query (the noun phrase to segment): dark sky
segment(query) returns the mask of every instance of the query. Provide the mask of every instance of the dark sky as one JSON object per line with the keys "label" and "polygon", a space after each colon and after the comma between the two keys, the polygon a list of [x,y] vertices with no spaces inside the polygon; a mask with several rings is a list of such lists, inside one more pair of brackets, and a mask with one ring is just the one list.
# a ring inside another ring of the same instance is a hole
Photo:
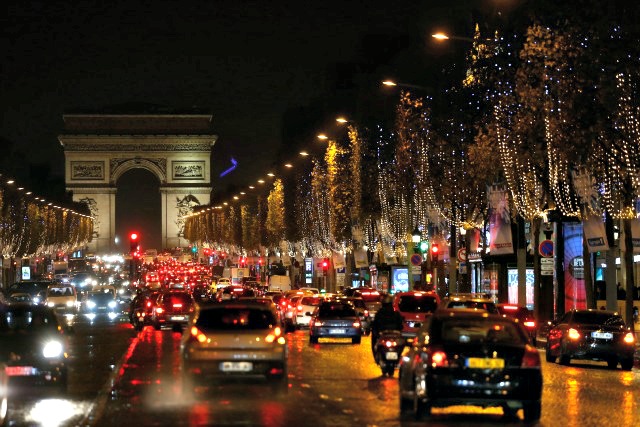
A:
{"label": "dark sky", "polygon": [[[86,0],[82,1],[6,0],[2,9],[0,49],[3,57],[0,67],[0,137],[25,150],[33,162],[49,162],[55,174],[63,175],[64,161],[63,151],[57,139],[63,128],[62,114],[132,103],[147,103],[178,109],[197,107],[213,113],[214,131],[220,137],[213,151],[214,161],[213,187],[223,189],[231,183],[244,185],[266,172],[282,148],[283,135],[293,133],[286,127],[302,125],[298,123],[282,123],[285,113],[323,103],[322,99],[335,97],[337,90],[357,84],[354,74],[340,72],[356,68],[366,74],[365,85],[384,77],[414,80],[433,59],[426,40],[435,27],[444,23],[471,34],[469,1],[397,0],[392,1],[352,0],[341,1],[191,0]],[[216,176],[229,166],[231,156],[239,162],[238,170],[222,179]],[[504,0],[474,0],[481,7],[493,7]],[[446,53],[439,52],[436,59],[442,61]],[[358,87],[360,93],[369,87]]]}

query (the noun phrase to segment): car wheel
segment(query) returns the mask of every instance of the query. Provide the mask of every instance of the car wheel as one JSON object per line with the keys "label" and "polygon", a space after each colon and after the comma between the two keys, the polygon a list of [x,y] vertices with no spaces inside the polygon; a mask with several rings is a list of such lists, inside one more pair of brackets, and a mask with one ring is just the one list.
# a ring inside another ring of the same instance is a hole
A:
{"label": "car wheel", "polygon": [[414,396],[413,403],[414,417],[417,422],[423,419],[423,417],[431,415],[431,405],[423,399],[422,394],[418,388],[418,384],[420,384],[420,381],[417,377],[414,381]]}
{"label": "car wheel", "polygon": [[548,345],[546,348],[545,354],[545,358],[546,362],[551,363],[555,363],[557,358],[554,356],[553,356],[549,347]]}
{"label": "car wheel", "polygon": [[383,375],[388,375],[389,377],[393,377],[395,369],[395,366],[391,363],[386,363],[383,368]]}
{"label": "car wheel", "polygon": [[525,402],[523,404],[524,421],[528,423],[538,421],[541,415],[541,400],[535,400],[537,401]]}
{"label": "car wheel", "polygon": [[406,399],[403,395],[401,391],[399,394],[399,399],[400,413],[401,415],[409,413],[412,409],[413,407],[413,403],[411,399]]}
{"label": "car wheel", "polygon": [[355,337],[357,338],[352,338],[352,344],[360,344],[361,342],[361,337]]}
{"label": "car wheel", "polygon": [[309,340],[310,343],[313,344],[317,344],[318,342],[318,337],[310,335]]}
{"label": "car wheel", "polygon": [[621,366],[622,370],[629,371],[631,371],[633,367],[634,362],[633,358],[629,358],[631,359],[624,359],[620,361]]}
{"label": "car wheel", "polygon": [[565,366],[570,364],[570,356],[562,354],[561,353],[559,362],[561,365],[565,365]]}
{"label": "car wheel", "polygon": [[618,364],[618,360],[615,358],[611,358],[607,360],[607,365],[609,369],[616,369]]}

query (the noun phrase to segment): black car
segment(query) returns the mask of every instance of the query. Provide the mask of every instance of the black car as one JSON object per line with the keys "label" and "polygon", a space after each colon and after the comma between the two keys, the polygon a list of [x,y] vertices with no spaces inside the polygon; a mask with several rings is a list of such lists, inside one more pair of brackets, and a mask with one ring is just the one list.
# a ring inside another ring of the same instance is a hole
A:
{"label": "black car", "polygon": [[324,301],[315,309],[310,320],[309,329],[309,339],[312,344],[318,343],[319,338],[351,338],[353,344],[361,344],[362,326],[357,313],[354,307],[351,303],[344,301]]}
{"label": "black car", "polygon": [[160,293],[157,298],[154,308],[152,312],[150,322],[157,331],[163,328],[171,328],[174,330],[179,330],[188,323],[196,308],[196,303],[193,297],[188,291],[173,290]]}
{"label": "black car", "polygon": [[608,367],[614,369],[620,363],[623,370],[631,370],[634,362],[635,338],[633,331],[625,325],[624,321],[618,313],[611,311],[588,309],[590,310],[572,310],[566,313],[557,321],[553,323],[547,337],[546,350],[546,360],[551,363],[559,359],[560,364],[568,365],[572,359],[592,360],[607,362]]}
{"label": "black car", "polygon": [[49,307],[24,304],[12,304],[0,307],[0,364],[6,364],[5,372],[9,378],[10,383],[47,384],[56,385],[66,391],[67,381],[67,370],[66,361],[67,341],[65,333],[54,311]]}
{"label": "black car", "polygon": [[514,417],[519,409],[523,409],[525,422],[537,421],[541,414],[542,379],[540,357],[537,349],[531,345],[526,332],[520,324],[512,319],[471,309],[440,309],[427,319],[407,353],[402,357],[399,372],[400,404],[401,413],[413,410],[417,419],[430,414],[431,408],[464,405],[487,407],[497,406],[502,408],[506,417]]}
{"label": "black car", "polygon": [[21,282],[16,282],[10,286],[7,292],[7,296],[9,297],[13,294],[18,293],[27,293],[31,296],[32,304],[44,304],[46,297],[47,290],[50,284],[51,285],[55,283],[51,281],[23,281]]}

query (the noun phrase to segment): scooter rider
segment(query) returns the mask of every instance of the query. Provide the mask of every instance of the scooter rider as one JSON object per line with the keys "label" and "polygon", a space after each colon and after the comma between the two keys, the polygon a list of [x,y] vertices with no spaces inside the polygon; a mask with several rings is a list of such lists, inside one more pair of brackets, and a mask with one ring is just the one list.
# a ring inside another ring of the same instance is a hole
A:
{"label": "scooter rider", "polygon": [[376,313],[371,326],[371,343],[372,351],[375,355],[375,349],[378,338],[381,331],[392,330],[402,331],[403,327],[403,318],[401,314],[393,309],[393,297],[388,295],[383,298],[381,308]]}

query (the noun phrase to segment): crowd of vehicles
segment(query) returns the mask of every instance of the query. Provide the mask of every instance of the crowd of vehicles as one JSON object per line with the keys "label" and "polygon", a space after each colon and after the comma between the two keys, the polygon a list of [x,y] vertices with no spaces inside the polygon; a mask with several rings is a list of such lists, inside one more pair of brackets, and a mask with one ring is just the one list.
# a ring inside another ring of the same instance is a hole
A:
{"label": "crowd of vehicles", "polygon": [[[66,339],[72,329],[58,320],[69,315],[127,319],[138,332],[147,326],[158,331],[168,329],[181,334],[180,356],[185,387],[194,387],[206,380],[232,377],[261,378],[281,384],[287,373],[287,334],[302,329],[307,331],[310,345],[316,346],[338,339],[360,344],[363,336],[371,335],[373,361],[391,378],[398,369],[401,413],[411,412],[418,418],[430,414],[431,408],[455,405],[501,406],[508,417],[522,408],[526,422],[540,418],[542,377],[536,340],[537,326],[530,310],[516,305],[499,304],[487,295],[458,294],[440,298],[436,292],[408,291],[389,295],[372,287],[346,288],[337,294],[322,292],[315,288],[287,289],[286,281],[278,278],[265,285],[244,271],[235,277],[216,277],[206,265],[165,260],[145,267],[134,281],[88,272],[57,277],[54,281],[34,281],[17,283],[9,288],[0,312],[0,364],[5,364],[2,381],[25,379],[66,387]],[[636,338],[616,313],[598,310],[573,310],[551,324],[546,343],[546,361],[567,364],[573,359],[604,361],[611,368],[632,369]],[[51,335],[46,348],[41,348],[43,341],[29,338],[21,348],[19,359],[8,357],[9,352],[15,355],[17,331],[42,329]],[[390,311],[398,317],[397,327],[381,329],[377,317]]]}

